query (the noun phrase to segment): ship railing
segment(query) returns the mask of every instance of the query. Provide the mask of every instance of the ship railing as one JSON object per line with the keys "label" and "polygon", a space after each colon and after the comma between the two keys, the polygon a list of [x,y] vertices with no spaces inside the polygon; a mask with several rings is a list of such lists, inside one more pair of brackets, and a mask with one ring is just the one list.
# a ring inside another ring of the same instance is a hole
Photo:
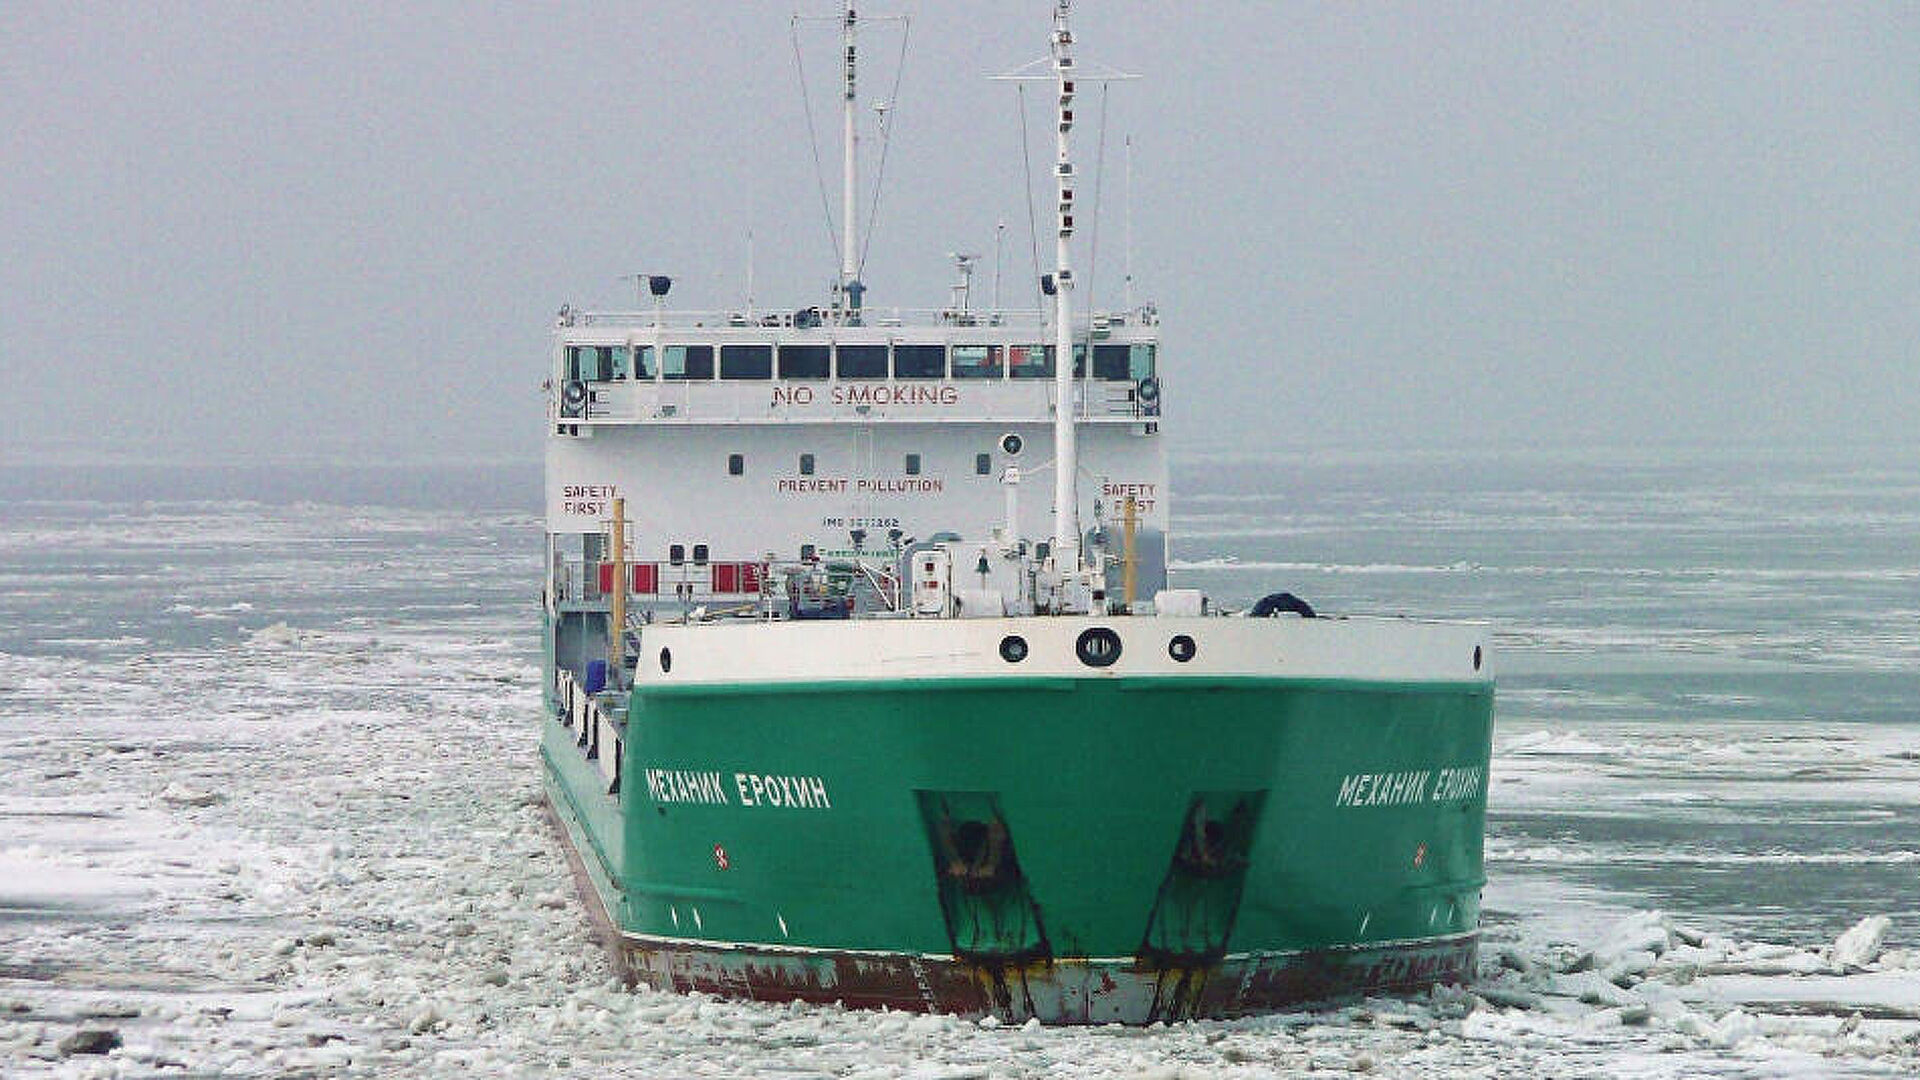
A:
{"label": "ship railing", "polygon": [[1038,309],[873,308],[863,308],[857,323],[827,308],[812,307],[788,310],[689,310],[590,312],[574,312],[561,322],[563,326],[645,328],[656,326],[673,329],[757,328],[805,330],[847,326],[877,327],[930,326],[1037,328],[1044,324],[1044,313]]}
{"label": "ship railing", "polygon": [[[831,309],[811,307],[793,310],[689,310],[582,312],[568,311],[559,322],[561,327],[593,327],[687,329],[782,329],[811,330],[846,327],[883,328],[906,327],[995,327],[1038,329],[1045,327],[1051,309],[986,309],[871,307],[862,309],[858,322],[846,319]],[[1097,312],[1076,322],[1077,336],[1090,330],[1097,335],[1110,329],[1131,326],[1151,327],[1159,324],[1157,309],[1149,304],[1130,310]]]}
{"label": "ship railing", "polygon": [[[679,562],[665,561],[627,560],[628,598],[642,602],[682,600],[703,603],[717,599],[736,600],[760,596],[769,571],[765,560],[683,560]],[[561,558],[555,560],[555,593],[560,604],[568,610],[608,610],[608,600],[615,587],[614,565],[611,561]]]}
{"label": "ship railing", "polygon": [[621,786],[624,733],[624,725],[607,713],[565,667],[555,667],[555,690],[560,706],[555,720],[575,733],[575,744],[589,761],[593,761],[607,782],[606,794],[617,798]]}

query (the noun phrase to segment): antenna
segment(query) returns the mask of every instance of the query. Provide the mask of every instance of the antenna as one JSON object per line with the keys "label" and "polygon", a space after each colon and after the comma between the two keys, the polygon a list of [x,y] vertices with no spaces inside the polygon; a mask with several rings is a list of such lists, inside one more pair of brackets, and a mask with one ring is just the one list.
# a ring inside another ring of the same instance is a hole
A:
{"label": "antenna", "polygon": [[1130,134],[1124,138],[1124,175],[1123,224],[1124,310],[1130,313],[1134,310],[1132,259],[1132,147]]}
{"label": "antenna", "polygon": [[996,224],[995,241],[995,258],[993,284],[992,310],[997,320],[1001,308],[1001,279],[1002,257],[1006,224],[1003,220]]}
{"label": "antenna", "polygon": [[750,323],[754,317],[754,237],[753,230],[749,228],[746,234],[745,313]]}
{"label": "antenna", "polygon": [[967,314],[970,310],[972,276],[974,272],[974,264],[980,259],[980,255],[971,253],[950,252],[948,257],[954,260],[958,274],[958,281],[951,288],[952,294],[951,309],[962,315]]}
{"label": "antenna", "polygon": [[1049,290],[1055,301],[1055,517],[1052,551],[1056,566],[1068,574],[1078,574],[1084,567],[1079,539],[1077,480],[1077,408],[1073,349],[1071,296],[1074,283],[1070,259],[1070,243],[1074,229],[1074,169],[1069,136],[1073,125],[1076,83],[1085,80],[1105,83],[1138,77],[1106,69],[1086,74],[1073,63],[1069,0],[1056,0],[1050,55],[997,79],[1031,81],[1050,80],[1056,83],[1058,94],[1056,161],[1057,213],[1056,263]]}
{"label": "antenna", "polygon": [[856,120],[857,19],[853,0],[847,0],[844,10],[843,31],[844,66],[843,113],[842,263],[839,287],[852,323],[858,324],[862,288],[857,281],[858,256],[856,207],[858,182],[858,138]]}
{"label": "antenna", "polygon": [[[859,182],[859,140],[857,118],[858,31],[862,22],[887,21],[909,22],[905,16],[884,16],[862,20],[856,14],[854,0],[846,0],[841,14],[829,17],[793,15],[795,29],[801,21],[816,22],[831,18],[841,29],[843,82],[842,87],[843,164],[840,233],[838,237],[840,268],[834,287],[833,310],[845,325],[860,325],[864,285],[859,278],[864,254],[860,248],[857,209]],[[886,138],[885,123],[893,101],[876,104],[882,130],[881,169],[884,173],[886,148],[891,142]],[[815,150],[816,172],[820,174],[822,202],[826,203],[824,174],[819,166],[817,141],[813,140],[811,105],[807,109],[810,144]],[[801,65],[802,97],[806,101],[805,72]],[[797,65],[801,56],[796,32],[794,45]],[[896,69],[894,101],[898,98],[899,73]],[[876,184],[874,206],[877,213],[879,191]],[[903,32],[901,57],[904,63],[905,37]]]}

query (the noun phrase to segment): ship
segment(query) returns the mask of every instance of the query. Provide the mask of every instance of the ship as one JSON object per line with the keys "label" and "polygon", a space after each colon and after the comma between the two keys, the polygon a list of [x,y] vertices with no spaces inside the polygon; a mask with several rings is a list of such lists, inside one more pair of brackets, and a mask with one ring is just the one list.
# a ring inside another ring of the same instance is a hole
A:
{"label": "ship", "polygon": [[1494,682],[1485,625],[1328,614],[1288,592],[1223,601],[1173,581],[1163,414],[1179,365],[1165,362],[1155,306],[1076,310],[1074,106],[1081,82],[1067,0],[1059,0],[1046,58],[1025,70],[1056,97],[1055,256],[1032,311],[974,303],[967,255],[948,305],[919,311],[868,306],[854,253],[856,12],[834,15],[844,44],[845,159],[839,273],[824,304],[773,311],[674,311],[671,275],[638,276],[651,299],[624,313],[562,309],[555,323],[546,397],[545,710],[538,749],[545,794],[590,917],[628,981],[672,991],[1066,1024],[1233,1018],[1341,996],[1470,981],[1476,965]]}

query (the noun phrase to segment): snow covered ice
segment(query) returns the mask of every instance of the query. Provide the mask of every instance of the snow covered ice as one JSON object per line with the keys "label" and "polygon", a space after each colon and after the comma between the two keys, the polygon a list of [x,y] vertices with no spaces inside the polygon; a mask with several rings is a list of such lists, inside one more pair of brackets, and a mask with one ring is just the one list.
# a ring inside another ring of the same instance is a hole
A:
{"label": "snow covered ice", "polygon": [[[1494,616],[1504,625],[1481,972],[1475,984],[1409,997],[1344,1001],[1279,1016],[1147,1028],[1045,1029],[945,1017],[754,1004],[622,989],[592,938],[538,798],[537,519],[519,512],[258,503],[111,501],[14,505],[0,521],[0,978],[0,1076],[288,1076],[1271,1077],[1326,1071],[1392,1077],[1920,1076],[1920,922],[1912,812],[1920,786],[1920,725],[1824,722],[1769,711],[1777,688],[1750,665],[1784,663],[1810,640],[1804,627],[1751,623],[1707,605],[1689,620],[1561,606],[1571,575],[1539,572],[1543,554],[1480,528],[1471,563],[1396,536],[1397,557],[1298,552],[1315,599],[1361,588],[1397,604],[1438,582],[1460,612]],[[1874,656],[1838,671],[1832,702],[1897,676],[1884,658],[1916,656],[1911,627],[1881,616],[1912,597],[1868,575],[1848,619]],[[1217,523],[1233,544],[1206,552],[1203,498],[1191,548],[1216,594],[1275,577],[1252,535],[1268,509]],[[1691,625],[1683,653],[1713,676],[1698,686],[1661,667],[1592,674],[1590,656],[1620,647],[1663,653]],[[1346,514],[1307,497],[1273,533],[1352,526],[1356,548],[1389,514]],[[1496,491],[1453,511],[1483,524],[1513,510]],[[1676,496],[1674,513],[1698,524],[1699,509]],[[1638,566],[1604,551],[1608,571]]]}

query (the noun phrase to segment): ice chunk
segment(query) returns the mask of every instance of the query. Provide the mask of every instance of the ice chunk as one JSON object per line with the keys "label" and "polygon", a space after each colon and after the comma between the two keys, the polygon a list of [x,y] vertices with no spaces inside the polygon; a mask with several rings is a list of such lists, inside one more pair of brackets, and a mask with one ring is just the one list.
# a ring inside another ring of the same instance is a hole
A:
{"label": "ice chunk", "polygon": [[1653,967],[1656,961],[1655,953],[1645,950],[1630,950],[1616,957],[1601,969],[1600,976],[1620,987],[1630,987],[1640,981],[1642,976]]}
{"label": "ice chunk", "polygon": [[1872,915],[1862,919],[1842,934],[1830,949],[1829,958],[1839,968],[1860,967],[1873,962],[1879,955],[1890,924],[1890,918],[1884,915]]}
{"label": "ice chunk", "polygon": [[1723,1016],[1713,1026],[1707,1037],[1717,1046],[1731,1048],[1760,1035],[1759,1022],[1742,1008],[1735,1008]]}
{"label": "ice chunk", "polygon": [[429,1003],[414,1014],[411,1018],[408,1026],[410,1031],[417,1035],[431,1032],[437,1027],[445,1023],[445,1019],[434,1005]]}
{"label": "ice chunk", "polygon": [[1629,991],[1621,988],[1595,972],[1586,971],[1573,974],[1557,976],[1553,979],[1553,992],[1589,1004],[1618,1008],[1644,1004],[1643,998]]}
{"label": "ice chunk", "polygon": [[1493,1005],[1505,1008],[1514,1008],[1533,1010],[1541,1007],[1542,999],[1540,995],[1524,988],[1504,983],[1482,981],[1475,986],[1475,992],[1483,999]]}
{"label": "ice chunk", "polygon": [[1649,911],[1636,913],[1615,923],[1594,947],[1596,966],[1604,969],[1637,953],[1648,953],[1656,957],[1668,951],[1672,944],[1672,932],[1667,916],[1659,912]]}
{"label": "ice chunk", "polygon": [[175,782],[167,785],[160,794],[161,800],[168,805],[183,808],[204,808],[223,801],[224,797],[217,793],[189,788]]}
{"label": "ice chunk", "polygon": [[1500,749],[1505,753],[1521,753],[1545,756],[1578,756],[1601,755],[1614,752],[1614,748],[1599,744],[1577,735],[1556,733],[1544,730],[1519,735],[1504,742]]}
{"label": "ice chunk", "polygon": [[244,630],[252,644],[263,647],[284,648],[301,644],[303,635],[283,621],[256,629]]}
{"label": "ice chunk", "polygon": [[80,1028],[59,1041],[58,1050],[63,1056],[80,1055],[104,1055],[122,1045],[122,1038],[116,1030],[99,1028]]}

